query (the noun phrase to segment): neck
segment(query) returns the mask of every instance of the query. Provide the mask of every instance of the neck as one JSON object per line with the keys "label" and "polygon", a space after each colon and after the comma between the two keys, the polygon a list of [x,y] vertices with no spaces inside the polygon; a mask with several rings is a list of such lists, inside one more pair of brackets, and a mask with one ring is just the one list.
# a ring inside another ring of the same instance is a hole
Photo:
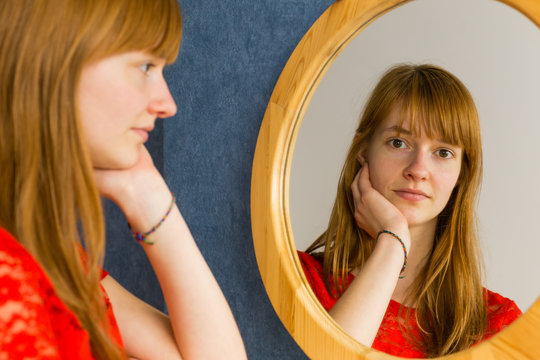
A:
{"label": "neck", "polygon": [[409,227],[411,238],[411,248],[408,254],[407,266],[403,274],[405,277],[399,280],[392,296],[392,299],[405,305],[406,306],[412,306],[414,299],[406,299],[411,286],[416,279],[429,257],[433,248],[435,232],[436,231],[437,219],[435,219],[427,224],[415,225]]}

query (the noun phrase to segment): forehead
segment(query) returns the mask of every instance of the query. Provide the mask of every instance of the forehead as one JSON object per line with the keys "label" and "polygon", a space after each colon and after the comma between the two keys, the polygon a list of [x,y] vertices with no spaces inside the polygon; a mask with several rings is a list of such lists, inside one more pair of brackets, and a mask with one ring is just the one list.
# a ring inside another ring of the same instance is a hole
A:
{"label": "forehead", "polygon": [[391,110],[388,115],[384,117],[377,127],[376,131],[377,133],[388,132],[400,132],[411,133],[415,135],[421,135],[423,126],[421,126],[415,121],[415,128],[411,129],[411,117],[410,112],[405,112],[401,106],[393,106]]}

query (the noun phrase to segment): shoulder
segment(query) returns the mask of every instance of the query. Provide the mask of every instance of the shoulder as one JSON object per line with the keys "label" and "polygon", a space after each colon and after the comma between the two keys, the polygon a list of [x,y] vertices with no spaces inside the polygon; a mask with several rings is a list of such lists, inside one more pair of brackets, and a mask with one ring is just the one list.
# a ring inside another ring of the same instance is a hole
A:
{"label": "shoulder", "polygon": [[[25,284],[31,287],[39,286],[39,280],[44,274],[41,268],[28,251],[20,244],[5,230],[0,227],[0,282],[4,290],[8,284],[21,286]],[[8,295],[16,295],[2,290],[0,299],[5,300]],[[21,290],[23,293],[30,289],[23,286]]]}
{"label": "shoulder", "polygon": [[306,279],[308,282],[311,289],[319,301],[327,311],[332,308],[336,301],[332,297],[328,291],[325,284],[323,274],[323,268],[321,263],[311,255],[301,251],[297,251]]}
{"label": "shoulder", "polygon": [[[333,279],[330,277],[328,282],[332,291],[330,292],[327,287],[324,278],[323,264],[319,259],[307,253],[301,251],[297,251],[305,276],[312,290],[323,307],[328,311],[334,306],[339,297],[339,293],[335,288]],[[354,275],[348,274],[346,278],[342,279],[345,281],[345,288],[352,280]]]}
{"label": "shoulder", "polygon": [[486,302],[486,306],[488,321],[486,336],[489,337],[500,331],[509,325],[521,315],[521,311],[514,301],[495,292],[485,289]]}
{"label": "shoulder", "polygon": [[521,314],[521,310],[518,307],[514,301],[499,294],[495,292],[485,289],[486,296],[486,300],[488,312],[488,316],[494,316],[509,312],[510,311],[515,312],[519,312],[519,316]]}
{"label": "shoulder", "polygon": [[312,288],[318,288],[321,284],[324,288],[323,271],[323,267],[321,262],[317,259],[311,255],[305,252],[297,251],[298,256],[304,272],[305,276]]}
{"label": "shoulder", "polygon": [[53,287],[44,271],[30,253],[7,232],[0,227],[0,358],[8,353],[10,357],[53,359],[60,358],[63,354],[58,347],[61,340],[58,336],[59,326],[70,330],[70,340],[86,337],[78,322],[67,307],[57,296]]}
{"label": "shoulder", "polygon": [[297,253],[300,259],[302,266],[306,267],[308,269],[313,270],[318,272],[322,272],[322,263],[314,257],[311,255],[305,252],[301,251],[297,251]]}

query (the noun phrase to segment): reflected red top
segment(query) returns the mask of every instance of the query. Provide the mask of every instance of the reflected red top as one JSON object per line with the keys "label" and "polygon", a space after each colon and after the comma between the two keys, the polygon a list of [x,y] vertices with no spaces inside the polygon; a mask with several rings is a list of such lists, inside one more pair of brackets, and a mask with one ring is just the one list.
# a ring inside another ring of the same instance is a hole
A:
{"label": "reflected red top", "polygon": [[[375,349],[392,355],[409,358],[425,358],[426,355],[424,351],[418,344],[412,343],[400,329],[398,321],[398,312],[401,304],[391,299],[388,307],[372,346]],[[486,340],[510,324],[521,315],[521,311],[513,301],[493,292],[486,290],[487,298],[488,323],[486,333],[482,340]],[[324,285],[322,264],[316,259],[307,253],[298,251],[298,253],[306,277],[313,291],[325,309],[329,311],[337,301],[328,291]],[[420,331],[414,317],[414,309],[411,309],[410,317],[406,320],[413,338],[420,339]],[[346,280],[345,286],[354,279],[354,275],[349,273]],[[337,295],[336,291],[332,293]]]}
{"label": "reflected red top", "polygon": [[[88,333],[82,328],[76,316],[60,299],[56,294],[52,284],[43,270],[30,254],[7,232],[0,227],[0,359],[94,359],[91,353]],[[110,323],[110,335],[118,344],[123,345],[117,324],[108,297],[102,287],[104,300],[107,306],[106,314]],[[103,270],[102,279],[108,274]]]}

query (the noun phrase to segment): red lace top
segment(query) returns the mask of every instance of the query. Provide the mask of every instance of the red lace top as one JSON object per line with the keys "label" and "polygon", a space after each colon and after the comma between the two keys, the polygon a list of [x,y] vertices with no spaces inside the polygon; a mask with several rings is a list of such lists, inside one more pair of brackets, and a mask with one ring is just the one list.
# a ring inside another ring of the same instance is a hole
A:
{"label": "red lace top", "polygon": [[[405,333],[400,328],[399,323],[404,321],[398,319],[398,312],[401,304],[391,299],[372,346],[375,349],[393,355],[408,358],[425,358],[426,354],[422,348],[417,344],[410,341]],[[510,324],[521,315],[521,311],[513,301],[486,289],[487,299],[488,322],[486,334],[482,340],[486,340]],[[299,251],[298,253],[306,277],[313,291],[325,309],[329,311],[337,301],[326,289],[323,278],[323,268],[321,263],[309,254]],[[406,320],[412,337],[420,340],[420,331],[415,319],[414,309],[411,309],[410,318]],[[355,276],[349,273],[345,285],[350,284]],[[337,295],[336,291],[332,292]]]}
{"label": "red lace top", "polygon": [[[56,294],[52,284],[42,269],[34,259],[8,232],[0,227],[0,360],[9,359],[94,359],[91,353],[88,333],[83,329],[75,315],[60,299]],[[107,308],[107,315],[111,325],[111,337],[122,346],[122,341],[109,299],[102,288]],[[103,278],[108,274],[104,270]]]}

